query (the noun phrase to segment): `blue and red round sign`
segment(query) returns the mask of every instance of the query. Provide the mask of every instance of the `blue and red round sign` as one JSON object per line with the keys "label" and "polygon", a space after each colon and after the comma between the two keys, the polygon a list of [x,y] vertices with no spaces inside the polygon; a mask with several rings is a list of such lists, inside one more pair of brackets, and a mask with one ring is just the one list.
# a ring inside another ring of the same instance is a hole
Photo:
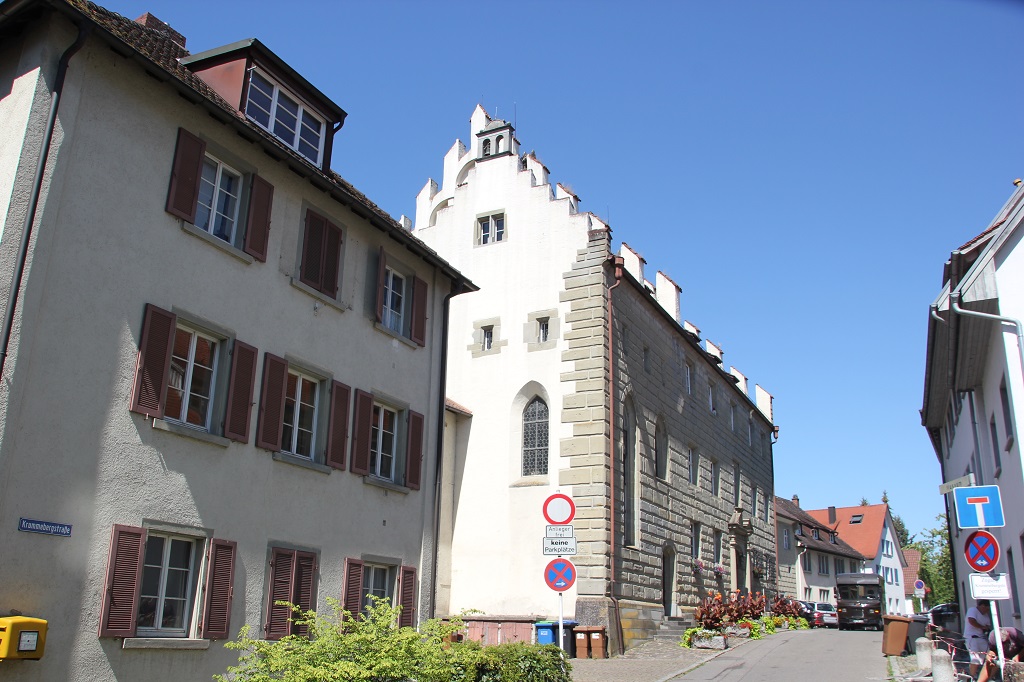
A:
{"label": "blue and red round sign", "polygon": [[965,555],[968,565],[975,570],[981,572],[987,572],[994,569],[1000,558],[1000,550],[998,542],[992,534],[983,530],[977,530],[968,535],[965,545]]}
{"label": "blue and red round sign", "polygon": [[576,573],[575,568],[571,561],[563,558],[558,558],[549,562],[544,570],[544,578],[547,585],[550,589],[559,592],[563,592],[571,588],[575,582],[576,578]]}

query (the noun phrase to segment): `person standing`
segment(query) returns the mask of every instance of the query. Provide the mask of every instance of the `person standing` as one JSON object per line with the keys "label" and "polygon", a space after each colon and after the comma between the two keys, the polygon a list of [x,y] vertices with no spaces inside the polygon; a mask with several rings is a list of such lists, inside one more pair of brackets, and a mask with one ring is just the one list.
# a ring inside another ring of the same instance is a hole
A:
{"label": "person standing", "polygon": [[963,634],[970,656],[970,675],[976,679],[986,659],[986,654],[989,648],[988,635],[992,628],[991,624],[990,607],[988,600],[978,600],[975,606],[968,610]]}

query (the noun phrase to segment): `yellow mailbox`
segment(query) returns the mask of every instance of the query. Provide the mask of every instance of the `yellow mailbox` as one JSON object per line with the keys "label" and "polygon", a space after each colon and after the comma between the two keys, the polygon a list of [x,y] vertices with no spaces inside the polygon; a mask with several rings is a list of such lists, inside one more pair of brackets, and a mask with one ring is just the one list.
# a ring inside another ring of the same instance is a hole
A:
{"label": "yellow mailbox", "polygon": [[41,658],[44,652],[48,622],[43,619],[19,616],[0,617],[0,660],[32,659],[37,660]]}

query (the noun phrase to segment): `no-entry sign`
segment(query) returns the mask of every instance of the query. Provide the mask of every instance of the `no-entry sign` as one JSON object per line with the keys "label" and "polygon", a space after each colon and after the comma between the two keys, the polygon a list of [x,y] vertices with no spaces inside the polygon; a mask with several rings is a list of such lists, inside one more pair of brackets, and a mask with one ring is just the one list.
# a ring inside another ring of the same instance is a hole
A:
{"label": "no-entry sign", "polygon": [[994,569],[1000,557],[1000,550],[998,542],[992,534],[982,529],[971,533],[968,537],[965,544],[965,555],[968,565],[975,570],[981,572],[987,572]]}
{"label": "no-entry sign", "polygon": [[543,514],[548,523],[555,525],[562,525],[571,523],[574,517],[576,509],[574,503],[570,497],[561,493],[556,493],[549,496],[545,501],[542,508]]}

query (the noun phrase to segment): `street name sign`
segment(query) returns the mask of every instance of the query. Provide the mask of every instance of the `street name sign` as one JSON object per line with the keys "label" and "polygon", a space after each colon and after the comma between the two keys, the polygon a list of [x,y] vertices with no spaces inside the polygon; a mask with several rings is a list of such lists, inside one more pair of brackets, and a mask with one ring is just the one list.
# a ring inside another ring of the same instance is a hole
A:
{"label": "street name sign", "polygon": [[1005,523],[999,487],[994,485],[982,486],[960,487],[953,490],[957,520],[957,525],[962,529],[994,527],[1004,527]]}
{"label": "street name sign", "polygon": [[973,569],[980,572],[987,572],[993,570],[1000,559],[1000,548],[997,540],[992,534],[982,530],[976,530],[969,534],[965,543],[964,550],[967,563]]}
{"label": "street name sign", "polygon": [[974,573],[969,576],[972,599],[995,600],[1006,600],[1010,598],[1008,582],[1005,573],[994,574]]}
{"label": "street name sign", "polygon": [[18,531],[36,533],[66,537],[70,537],[72,533],[72,525],[47,521],[43,521],[25,518],[19,518]]}
{"label": "street name sign", "polygon": [[573,500],[567,495],[560,493],[556,493],[551,495],[544,501],[542,509],[545,518],[549,524],[558,525],[570,524],[574,517],[576,509]]}
{"label": "street name sign", "polygon": [[574,527],[570,525],[548,525],[546,528],[546,538],[572,538],[574,535]]}
{"label": "street name sign", "polygon": [[549,588],[557,592],[563,592],[571,588],[576,579],[576,575],[575,566],[567,559],[558,558],[553,560],[548,563],[544,570],[544,579]]}
{"label": "street name sign", "polygon": [[939,487],[940,494],[948,494],[957,488],[974,486],[975,481],[973,471],[964,476],[960,477],[941,484]]}
{"label": "street name sign", "polygon": [[543,555],[548,556],[573,556],[577,554],[577,545],[575,537],[559,538],[543,537]]}

